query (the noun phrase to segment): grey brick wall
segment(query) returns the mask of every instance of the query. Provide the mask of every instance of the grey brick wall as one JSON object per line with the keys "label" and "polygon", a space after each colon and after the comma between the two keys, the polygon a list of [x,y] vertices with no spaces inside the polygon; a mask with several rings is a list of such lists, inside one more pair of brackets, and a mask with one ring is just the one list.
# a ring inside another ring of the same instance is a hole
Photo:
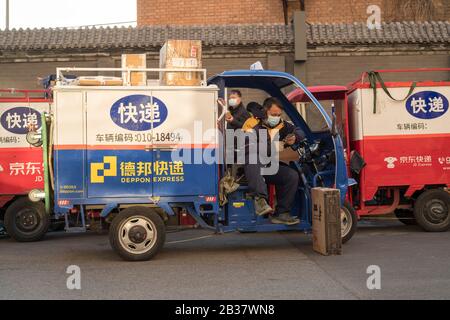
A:
{"label": "grey brick wall", "polygon": [[[378,69],[438,68],[446,67],[450,69],[450,56],[446,54],[435,54],[433,55],[422,54],[418,55],[399,55],[383,56],[379,55],[369,56],[327,57],[310,57],[306,63],[307,75],[306,83],[309,85],[346,85],[356,80],[363,72]],[[382,75],[386,81],[403,80],[413,79],[414,80],[449,80],[450,76],[449,72],[435,72],[431,73],[398,74]]]}
{"label": "grey brick wall", "polygon": [[[405,55],[392,55],[388,56],[382,55],[352,56],[310,56],[306,64],[306,77],[300,74],[300,80],[309,85],[321,85],[328,84],[345,85],[356,80],[362,72],[377,69],[422,68],[433,68],[450,67],[450,56],[444,53]],[[34,62],[0,63],[0,87],[7,88],[40,89],[37,78],[46,76],[55,72],[56,67],[72,66],[83,67],[120,67],[120,56],[116,55],[112,57],[89,57],[89,61],[85,56],[79,59],[73,58],[69,61],[63,62]],[[265,68],[293,73],[293,54],[275,54],[265,55],[259,54],[252,57],[238,57],[234,56],[215,58],[210,55],[203,60],[203,65],[208,71],[208,77],[226,70],[239,69],[248,69],[251,64],[260,60]],[[425,80],[430,79],[437,80],[450,79],[449,72],[438,72],[432,74],[424,73],[409,75],[402,75],[386,76],[386,80],[395,80],[413,78],[417,80]],[[263,99],[264,95],[248,91],[248,99],[257,101]],[[148,67],[158,67],[157,56],[148,59]]]}
{"label": "grey brick wall", "polygon": [[25,63],[4,63],[0,64],[0,87],[3,88],[32,89],[42,89],[38,82],[38,78],[47,76],[55,73],[57,67],[69,67],[73,66],[82,67],[97,67],[97,61],[85,62],[87,61],[71,61],[70,63],[64,62],[47,62]]}

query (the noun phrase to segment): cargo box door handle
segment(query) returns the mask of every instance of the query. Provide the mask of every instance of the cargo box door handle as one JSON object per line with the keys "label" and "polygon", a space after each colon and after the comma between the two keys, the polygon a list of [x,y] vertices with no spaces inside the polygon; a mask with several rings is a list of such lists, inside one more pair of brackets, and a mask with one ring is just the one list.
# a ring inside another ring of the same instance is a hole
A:
{"label": "cargo box door handle", "polygon": [[159,151],[173,151],[177,150],[177,146],[172,146],[168,145],[170,146],[164,146],[155,148]]}
{"label": "cargo box door handle", "polygon": [[171,152],[177,150],[176,146],[162,146],[164,147],[160,147],[156,148],[156,158],[159,159],[160,159],[161,155],[161,152]]}

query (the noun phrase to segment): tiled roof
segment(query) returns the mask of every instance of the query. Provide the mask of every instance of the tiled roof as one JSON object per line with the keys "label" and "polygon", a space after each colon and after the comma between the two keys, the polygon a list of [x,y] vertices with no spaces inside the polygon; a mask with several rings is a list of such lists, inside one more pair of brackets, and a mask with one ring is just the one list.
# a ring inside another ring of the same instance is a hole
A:
{"label": "tiled roof", "polygon": [[[81,50],[125,48],[146,48],[159,47],[168,39],[201,39],[205,46],[221,46],[278,45],[292,45],[294,41],[294,34],[292,25],[274,24],[270,25],[226,25],[204,26],[154,26],[119,28],[69,29],[35,29],[0,31],[0,50],[7,51],[30,50],[69,50],[74,49]],[[365,23],[341,24],[309,24],[307,32],[308,45],[336,45],[420,43],[450,43],[450,22],[401,22],[397,23],[383,23],[381,30],[369,30]]]}
{"label": "tiled roof", "polygon": [[450,22],[439,22],[434,21],[430,22],[399,22],[383,23],[380,29],[376,29],[370,30],[365,23],[343,24],[316,24],[310,25],[308,32],[308,43],[320,45],[329,44],[385,44],[430,43],[445,43],[450,44]]}

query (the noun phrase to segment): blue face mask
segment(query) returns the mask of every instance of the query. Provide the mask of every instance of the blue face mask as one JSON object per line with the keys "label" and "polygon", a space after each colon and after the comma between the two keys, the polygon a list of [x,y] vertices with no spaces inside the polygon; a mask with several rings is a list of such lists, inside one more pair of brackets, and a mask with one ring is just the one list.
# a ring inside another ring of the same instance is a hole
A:
{"label": "blue face mask", "polygon": [[267,122],[269,126],[274,127],[280,123],[281,117],[279,116],[274,116],[268,115]]}

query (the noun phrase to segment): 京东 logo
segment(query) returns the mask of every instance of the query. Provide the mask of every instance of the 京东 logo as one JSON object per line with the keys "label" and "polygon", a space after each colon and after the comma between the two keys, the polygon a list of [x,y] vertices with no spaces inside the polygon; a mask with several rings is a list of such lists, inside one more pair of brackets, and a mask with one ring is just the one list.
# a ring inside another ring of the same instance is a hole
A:
{"label": "\u4eac\u4e1c logo", "polygon": [[166,105],[160,100],[155,97],[144,95],[130,95],[120,99],[113,104],[110,111],[111,118],[115,124],[125,129],[133,131],[145,131],[160,126],[167,119],[168,113]]}

